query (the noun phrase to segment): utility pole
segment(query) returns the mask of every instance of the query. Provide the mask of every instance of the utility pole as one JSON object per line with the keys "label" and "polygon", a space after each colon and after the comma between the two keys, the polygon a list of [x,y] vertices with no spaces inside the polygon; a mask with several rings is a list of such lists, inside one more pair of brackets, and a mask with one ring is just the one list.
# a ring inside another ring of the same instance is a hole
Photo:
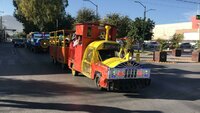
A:
{"label": "utility pole", "polygon": [[[3,23],[2,16],[0,16],[0,34],[1,32],[2,36],[0,36],[0,42],[3,37]],[[5,13],[2,11],[0,11],[0,13]]]}
{"label": "utility pole", "polygon": [[[2,16],[0,16],[0,25],[1,25],[0,29],[1,31],[3,27],[2,22],[3,24],[2,20]],[[0,13],[5,13],[2,11],[0,11]]]}
{"label": "utility pole", "polygon": [[0,16],[0,29],[1,31],[3,27],[2,26],[2,16]]}
{"label": "utility pole", "polygon": [[98,5],[93,2],[90,0],[82,0],[85,1],[92,3],[96,8],[96,17],[98,17]]}
{"label": "utility pole", "polygon": [[146,29],[145,25],[146,19],[146,14],[147,12],[155,10],[156,9],[148,9],[147,11],[147,7],[139,1],[133,1],[136,3],[140,4],[144,9],[144,19],[143,26],[143,30],[142,43],[142,51],[144,48],[143,47],[145,35],[145,27]]}
{"label": "utility pole", "polygon": [[58,19],[56,19],[56,28],[58,31]]}

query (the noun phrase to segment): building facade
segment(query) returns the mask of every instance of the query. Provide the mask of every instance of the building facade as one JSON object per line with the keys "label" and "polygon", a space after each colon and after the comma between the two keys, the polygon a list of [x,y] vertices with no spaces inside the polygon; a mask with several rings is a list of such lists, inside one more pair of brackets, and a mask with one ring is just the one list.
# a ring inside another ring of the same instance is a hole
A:
{"label": "building facade", "polygon": [[197,42],[195,41],[200,40],[200,20],[197,20],[196,17],[192,17],[191,22],[174,23],[170,24],[165,24],[155,25],[155,28],[153,29],[154,35],[153,40],[155,40],[159,38],[167,40],[170,40],[176,32],[178,34],[183,34],[184,37],[183,42]]}

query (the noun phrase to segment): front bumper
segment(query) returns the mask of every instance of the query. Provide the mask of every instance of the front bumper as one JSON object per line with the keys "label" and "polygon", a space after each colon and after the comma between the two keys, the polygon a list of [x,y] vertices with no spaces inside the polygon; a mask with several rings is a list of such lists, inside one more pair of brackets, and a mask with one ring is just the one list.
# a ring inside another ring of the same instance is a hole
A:
{"label": "front bumper", "polygon": [[118,90],[127,91],[131,91],[144,88],[150,85],[151,81],[151,79],[125,79],[121,80],[107,80],[108,84],[108,89],[111,90]]}
{"label": "front bumper", "polygon": [[108,75],[107,84],[107,88],[110,90],[129,90],[141,89],[146,87],[150,85],[151,81],[150,76],[150,69],[144,68],[138,67],[140,68],[134,67],[125,67],[123,68],[111,68],[108,73],[109,77]]}

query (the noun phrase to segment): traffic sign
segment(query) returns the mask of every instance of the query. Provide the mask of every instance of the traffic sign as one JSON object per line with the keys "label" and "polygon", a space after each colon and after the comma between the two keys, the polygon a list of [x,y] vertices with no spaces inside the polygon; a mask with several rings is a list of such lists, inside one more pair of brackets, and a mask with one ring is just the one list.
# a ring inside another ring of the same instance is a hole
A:
{"label": "traffic sign", "polygon": [[200,15],[196,15],[196,19],[199,20],[200,20]]}

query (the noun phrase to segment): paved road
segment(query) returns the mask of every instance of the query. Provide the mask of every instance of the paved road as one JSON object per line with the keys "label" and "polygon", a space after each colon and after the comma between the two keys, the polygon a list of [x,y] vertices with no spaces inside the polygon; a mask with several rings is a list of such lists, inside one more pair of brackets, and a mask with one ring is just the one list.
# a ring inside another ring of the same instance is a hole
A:
{"label": "paved road", "polygon": [[4,44],[0,43],[0,113],[58,113],[66,112],[73,113],[144,113],[200,113],[200,64],[198,63],[158,64],[146,64],[146,66],[152,68],[152,83],[150,87],[144,89],[134,93],[122,92],[105,92],[97,90],[92,80],[82,76],[76,77],[72,77],[69,71],[62,70],[60,65],[53,65],[48,55],[49,54],[35,54],[23,48],[13,48],[11,44],[5,43]]}

